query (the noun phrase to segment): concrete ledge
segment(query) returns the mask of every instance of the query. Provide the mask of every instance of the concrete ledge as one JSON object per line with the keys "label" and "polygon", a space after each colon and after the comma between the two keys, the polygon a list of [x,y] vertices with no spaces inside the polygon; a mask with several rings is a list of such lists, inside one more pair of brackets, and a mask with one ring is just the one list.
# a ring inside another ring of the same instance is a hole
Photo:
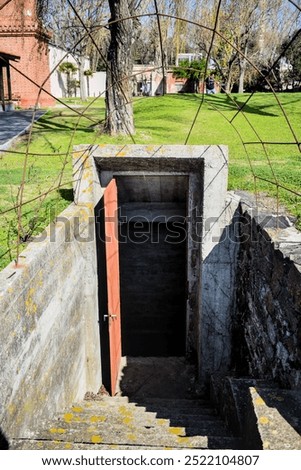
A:
{"label": "concrete ledge", "polygon": [[301,399],[299,393],[291,391],[276,389],[266,389],[258,387],[251,387],[249,390],[255,415],[257,420],[257,426],[263,446],[263,450],[301,450]]}
{"label": "concrete ledge", "polygon": [[248,378],[240,378],[213,376],[211,382],[211,399],[223,416],[234,435],[242,437],[243,443],[243,449],[258,450],[301,450],[301,398],[297,392],[279,389],[276,383]]}

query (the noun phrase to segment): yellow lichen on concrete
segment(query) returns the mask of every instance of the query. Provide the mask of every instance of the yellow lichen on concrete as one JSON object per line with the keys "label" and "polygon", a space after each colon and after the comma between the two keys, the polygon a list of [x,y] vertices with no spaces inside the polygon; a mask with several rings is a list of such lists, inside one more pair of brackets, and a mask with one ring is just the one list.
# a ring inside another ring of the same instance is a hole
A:
{"label": "yellow lichen on concrete", "polygon": [[132,424],[133,422],[133,418],[129,416],[130,417],[125,417],[123,420],[123,424],[127,425],[128,426]]}
{"label": "yellow lichen on concrete", "polygon": [[10,404],[9,406],[8,404],[7,410],[10,415],[13,415],[16,411],[16,405],[14,404]]}
{"label": "yellow lichen on concrete", "polygon": [[44,280],[43,277],[43,271],[42,270],[38,272],[40,273],[38,273],[37,278],[35,283],[37,287],[42,287],[43,285]]}
{"label": "yellow lichen on concrete", "polygon": [[128,417],[132,416],[132,413],[128,410],[126,406],[122,405],[120,406],[119,406],[118,410],[120,414],[126,417]]}
{"label": "yellow lichen on concrete", "polygon": [[255,403],[257,406],[261,406],[265,405],[265,404],[264,400],[260,397],[258,397],[257,399],[256,397]]}
{"label": "yellow lichen on concrete", "polygon": [[72,444],[70,443],[66,443],[65,446],[66,451],[67,450],[71,450],[72,448]]}
{"label": "yellow lichen on concrete", "polygon": [[189,443],[189,437],[185,437],[177,436],[177,441],[179,444],[183,444],[188,445]]}
{"label": "yellow lichen on concrete", "polygon": [[163,419],[163,418],[161,419],[157,419],[157,424],[161,426],[164,426],[168,424],[168,420],[167,419]]}
{"label": "yellow lichen on concrete", "polygon": [[92,166],[91,164],[91,160],[89,156],[89,154],[85,154],[87,155],[83,155],[82,160],[83,158],[82,166],[83,166],[85,170],[89,170]]}
{"label": "yellow lichen on concrete", "polygon": [[103,422],[104,422],[108,419],[104,416],[93,416],[90,418],[90,422],[92,423]]}
{"label": "yellow lichen on concrete", "polygon": [[76,160],[80,160],[82,158],[83,154],[83,152],[75,151],[77,152],[73,152],[72,155],[73,159]]}
{"label": "yellow lichen on concrete", "polygon": [[84,410],[82,407],[74,406],[73,405],[72,410],[74,413],[82,413]]}
{"label": "yellow lichen on concrete", "polygon": [[136,442],[137,441],[137,437],[136,435],[132,433],[133,434],[128,434],[127,436],[128,440],[132,442]]}
{"label": "yellow lichen on concrete", "polygon": [[263,416],[259,418],[259,423],[263,425],[266,425],[270,423],[270,422],[268,418],[264,416]]}
{"label": "yellow lichen on concrete", "polygon": [[97,444],[102,443],[103,440],[101,436],[99,435],[94,435],[91,437],[91,441],[93,444]]}
{"label": "yellow lichen on concrete", "polygon": [[35,314],[37,311],[37,306],[33,300],[33,297],[35,293],[35,289],[34,288],[30,288],[28,291],[27,297],[25,301],[26,315],[30,316],[31,315]]}
{"label": "yellow lichen on concrete", "polygon": [[66,433],[66,429],[60,428],[53,428],[49,429],[49,432],[52,434],[64,434]]}
{"label": "yellow lichen on concrete", "polygon": [[71,413],[67,413],[65,414],[64,414],[63,418],[66,423],[71,423],[73,421],[74,417],[75,416]]}
{"label": "yellow lichen on concrete", "polygon": [[182,427],[170,427],[168,430],[169,433],[175,435],[185,435],[185,429]]}

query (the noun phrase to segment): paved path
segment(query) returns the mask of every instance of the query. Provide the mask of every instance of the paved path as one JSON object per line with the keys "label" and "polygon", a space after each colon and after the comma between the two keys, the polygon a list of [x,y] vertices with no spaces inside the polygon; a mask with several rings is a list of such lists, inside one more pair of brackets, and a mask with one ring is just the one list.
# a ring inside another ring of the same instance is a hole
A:
{"label": "paved path", "polygon": [[[0,150],[3,150],[7,148],[11,145],[13,139],[25,132],[25,131],[32,122],[33,110],[28,110],[24,111],[18,111],[0,112]],[[46,112],[41,110],[42,111],[36,111],[35,116],[36,120]]]}

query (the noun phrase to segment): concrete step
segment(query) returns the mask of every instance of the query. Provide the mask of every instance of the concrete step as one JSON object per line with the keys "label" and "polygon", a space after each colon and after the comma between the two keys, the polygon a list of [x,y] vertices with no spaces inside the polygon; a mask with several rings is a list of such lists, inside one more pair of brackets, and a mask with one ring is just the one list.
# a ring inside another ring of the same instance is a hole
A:
{"label": "concrete step", "polygon": [[26,436],[13,439],[11,448],[16,449],[104,449],[232,449],[242,448],[241,441],[231,436],[228,429],[207,400],[199,399],[184,399],[150,398],[142,400],[131,401],[126,397],[114,397],[104,396],[96,400],[86,400],[78,404],[74,404],[64,412],[56,415],[53,420],[38,422],[38,430],[30,430]]}
{"label": "concrete step", "polygon": [[120,445],[135,445],[157,447],[199,448],[207,448],[208,440],[207,436],[200,436],[186,437],[184,428],[172,428],[162,429],[160,433],[157,428],[143,429],[129,429],[123,426],[119,428],[113,427],[114,428],[104,427],[100,433],[98,429],[84,427],[79,429],[75,428],[69,430],[64,427],[52,428],[48,430],[43,430],[37,433],[34,437],[35,440],[58,441],[74,443]]}
{"label": "concrete step", "polygon": [[170,426],[165,422],[161,424],[156,422],[148,423],[142,420],[137,422],[133,421],[119,422],[88,422],[83,421],[73,422],[65,422],[61,419],[56,421],[43,423],[42,427],[43,431],[39,430],[35,431],[28,431],[27,437],[32,439],[36,438],[41,439],[41,435],[45,438],[53,438],[53,436],[58,434],[62,435],[78,433],[86,433],[90,434],[97,433],[114,435],[114,433],[132,433],[133,431],[136,433],[143,433],[150,431],[155,431],[157,435],[166,434],[186,436],[186,431],[184,427],[176,427]]}
{"label": "concrete step", "polygon": [[[99,433],[108,432],[112,434],[126,430],[129,432],[135,431],[137,433],[152,429],[156,430],[158,434],[169,433],[187,436],[195,436],[199,435],[204,436],[226,436],[229,432],[222,420],[218,419],[209,421],[190,423],[186,426],[180,425],[180,423],[175,422],[173,426],[166,420],[161,420],[142,418],[138,419],[122,418],[118,420],[117,418],[103,422],[94,416],[92,420],[84,418],[78,421],[60,419],[56,421],[40,423],[41,427],[52,435],[55,430],[59,430],[59,434],[71,433],[75,431]],[[33,431],[27,434],[27,438],[34,438],[40,434]]]}
{"label": "concrete step", "polygon": [[129,407],[121,406],[112,408],[108,407],[96,407],[94,406],[90,408],[74,407],[67,411],[63,414],[56,415],[57,418],[66,421],[79,421],[84,420],[94,422],[98,421],[103,422],[110,420],[131,418],[134,419],[145,418],[154,420],[157,416],[155,412],[147,412],[145,408],[139,407]]}
{"label": "concrete step", "polygon": [[28,440],[13,440],[11,443],[11,450],[100,450],[98,451],[107,450],[178,450],[182,448],[159,447],[155,447],[135,445],[127,445],[127,446],[111,444],[112,445],[92,444],[83,444],[67,442],[50,441]]}
{"label": "concrete step", "polygon": [[212,406],[208,400],[202,399],[180,399],[158,398],[148,398],[146,399],[142,399],[138,401],[142,406],[155,405],[153,406],[164,407],[177,408],[186,409],[186,408],[190,409],[191,407],[196,408],[212,408]]}
{"label": "concrete step", "polygon": [[[165,446],[153,446],[150,444],[144,445],[136,445],[100,444],[78,443],[54,440],[50,441],[40,440],[11,440],[11,450],[96,450],[100,451],[105,450],[183,450],[183,447],[173,446],[175,447]],[[219,437],[215,438],[209,438],[207,442],[208,446],[206,449],[231,449],[235,450],[243,448],[241,440],[236,438]],[[189,448],[193,450],[193,447]]]}
{"label": "concrete step", "polygon": [[178,422],[180,426],[191,426],[196,425],[202,423],[206,423],[210,424],[215,423],[225,423],[219,415],[200,415],[180,414],[173,414],[173,415],[169,417],[170,425],[174,425]]}
{"label": "concrete step", "polygon": [[95,432],[97,431],[101,432],[104,428],[111,431],[112,433],[116,430],[123,429],[131,431],[132,429],[138,430],[143,429],[157,428],[157,429],[170,427],[170,424],[168,420],[158,420],[152,417],[136,417],[136,418],[117,416],[113,417],[95,416],[88,417],[84,416],[80,418],[73,419],[62,417],[52,421],[39,422],[39,429],[29,431],[25,437],[31,438],[35,438],[39,431],[41,429],[49,431],[55,429],[60,429],[60,433],[73,432],[73,430],[87,430]]}
{"label": "concrete step", "polygon": [[192,406],[189,408],[183,407],[171,408],[167,406],[159,406],[150,404],[146,406],[146,411],[151,412],[156,412],[158,417],[169,417],[181,415],[184,416],[184,415],[205,417],[214,416],[212,417],[218,416],[217,411],[213,408],[203,408],[196,406],[197,407]]}
{"label": "concrete step", "polygon": [[71,408],[68,408],[68,410],[78,413],[85,411],[103,409],[111,410],[128,409],[136,409],[141,408],[142,411],[145,411],[146,407],[137,403],[133,402],[129,403],[120,401],[116,401],[112,398],[111,400],[87,401],[82,402],[78,404],[77,403],[73,404]]}

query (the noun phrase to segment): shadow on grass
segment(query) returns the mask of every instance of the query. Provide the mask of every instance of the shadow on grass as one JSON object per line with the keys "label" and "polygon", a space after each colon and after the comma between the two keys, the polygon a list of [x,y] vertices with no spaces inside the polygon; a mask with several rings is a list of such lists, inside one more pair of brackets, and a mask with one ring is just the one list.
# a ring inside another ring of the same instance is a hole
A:
{"label": "shadow on grass", "polygon": [[[277,117],[279,114],[272,113],[267,111],[268,108],[275,106],[275,103],[271,104],[264,104],[260,105],[247,103],[241,100],[242,96],[227,96],[223,94],[217,94],[213,95],[204,95],[204,101],[208,106],[211,103],[220,110],[237,111],[237,112],[241,110],[245,113],[273,117]],[[197,102],[201,103],[202,95],[200,94],[179,94],[177,95],[172,95],[174,99],[187,100],[193,102]],[[246,96],[246,102],[248,97]]]}
{"label": "shadow on grass", "polygon": [[37,132],[43,132],[48,131],[46,132],[68,131],[74,131],[75,129],[78,131],[90,133],[94,131],[93,130],[87,126],[83,127],[81,124],[81,126],[77,125],[77,122],[72,123],[70,124],[58,122],[50,121],[50,119],[46,118],[43,120],[40,119],[34,129],[36,133]]}

